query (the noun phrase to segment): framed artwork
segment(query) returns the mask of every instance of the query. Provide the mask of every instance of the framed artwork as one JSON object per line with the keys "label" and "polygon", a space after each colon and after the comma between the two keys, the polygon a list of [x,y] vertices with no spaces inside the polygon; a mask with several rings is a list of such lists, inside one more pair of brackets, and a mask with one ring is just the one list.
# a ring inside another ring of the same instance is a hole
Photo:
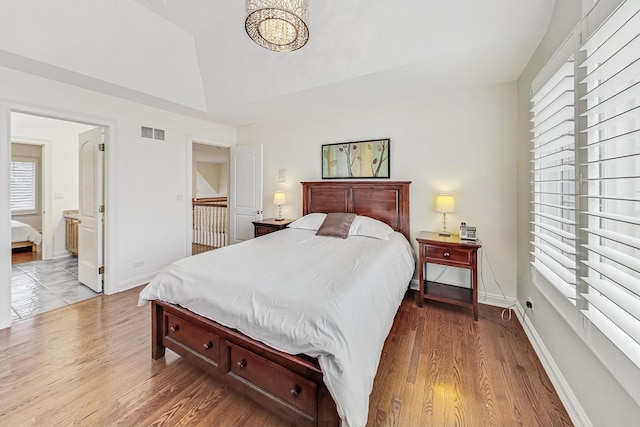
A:
{"label": "framed artwork", "polygon": [[376,140],[339,143],[322,145],[322,179],[358,179],[362,178],[371,179],[386,179],[390,178],[390,139],[380,139]]}

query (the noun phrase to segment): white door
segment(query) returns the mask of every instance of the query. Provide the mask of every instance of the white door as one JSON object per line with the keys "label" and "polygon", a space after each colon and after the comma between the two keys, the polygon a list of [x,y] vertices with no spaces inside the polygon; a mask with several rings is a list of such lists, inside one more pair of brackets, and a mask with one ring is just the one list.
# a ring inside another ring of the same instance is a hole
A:
{"label": "white door", "polygon": [[79,179],[80,183],[79,194],[78,256],[78,280],[85,285],[98,292],[102,292],[103,286],[102,274],[100,270],[103,258],[103,213],[101,212],[103,204],[103,153],[98,147],[104,143],[104,135],[105,129],[98,127],[79,134]]}
{"label": "white door", "polygon": [[230,183],[229,208],[230,242],[234,244],[253,238],[254,232],[253,221],[262,220],[262,203],[263,193],[262,170],[262,145],[244,146],[230,147]]}

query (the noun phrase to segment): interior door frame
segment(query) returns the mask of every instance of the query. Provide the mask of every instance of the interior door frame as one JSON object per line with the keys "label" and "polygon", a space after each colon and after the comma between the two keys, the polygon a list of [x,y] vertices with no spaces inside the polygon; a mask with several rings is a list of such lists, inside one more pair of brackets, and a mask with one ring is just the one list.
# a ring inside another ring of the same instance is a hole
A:
{"label": "interior door frame", "polygon": [[[216,147],[229,148],[236,145],[236,144],[193,135],[187,134],[186,149],[186,196],[184,202],[186,217],[185,225],[186,227],[186,242],[185,253],[187,257],[192,256],[193,226],[192,208],[193,174],[193,143]],[[230,203],[230,199],[228,199],[227,206]],[[231,197],[229,193],[227,197]]]}
{"label": "interior door frame", "polygon": [[101,117],[94,116],[80,112],[72,112],[53,108],[45,108],[35,105],[4,102],[0,100],[0,159],[6,159],[0,170],[0,206],[6,206],[6,209],[0,209],[0,242],[5,240],[1,237],[6,236],[6,243],[0,244],[0,329],[11,326],[11,259],[10,238],[9,183],[10,148],[11,138],[11,113],[20,113],[104,127],[107,131],[106,150],[105,149],[103,178],[105,209],[103,235],[104,254],[103,261],[105,268],[103,294],[111,294],[117,288],[116,284],[111,282],[117,278],[117,242],[118,216],[117,183],[116,174],[111,173],[111,168],[117,164],[118,140],[118,129],[117,122]]}

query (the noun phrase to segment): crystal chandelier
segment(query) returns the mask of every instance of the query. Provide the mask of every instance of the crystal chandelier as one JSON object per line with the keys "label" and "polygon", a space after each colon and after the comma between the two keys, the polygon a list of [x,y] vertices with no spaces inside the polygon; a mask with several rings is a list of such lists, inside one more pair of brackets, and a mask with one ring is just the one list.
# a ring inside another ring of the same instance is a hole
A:
{"label": "crystal chandelier", "polygon": [[246,17],[245,26],[248,36],[259,45],[267,49],[278,52],[294,51],[301,48],[308,42],[309,32],[306,21],[308,20],[308,0],[246,0]]}

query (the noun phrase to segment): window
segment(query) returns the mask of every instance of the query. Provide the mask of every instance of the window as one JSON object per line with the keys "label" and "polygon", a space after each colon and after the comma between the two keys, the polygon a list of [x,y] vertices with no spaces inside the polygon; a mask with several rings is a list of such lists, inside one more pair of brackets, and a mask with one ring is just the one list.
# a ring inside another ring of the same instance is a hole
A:
{"label": "window", "polygon": [[627,1],[588,40],[581,49],[585,54],[585,59],[580,66],[585,77],[581,82],[584,86],[582,101],[586,104],[581,115],[585,119],[581,149],[586,153],[580,165],[580,172],[583,181],[581,195],[585,201],[582,247],[586,250],[581,261],[587,268],[580,280],[586,285],[581,295],[585,302],[582,313],[640,368],[640,8]]}
{"label": "window", "polygon": [[[539,273],[575,306],[575,312],[580,313],[634,364],[640,366],[640,2],[626,1],[596,30],[574,55],[579,60],[566,62],[532,98],[532,264]],[[573,75],[581,76],[576,83]],[[574,129],[579,133],[576,139]]]}
{"label": "window", "polygon": [[566,62],[560,68],[532,98],[532,177],[532,265],[562,294],[575,306],[576,300],[576,280],[575,161],[575,152],[574,63],[572,59]]}
{"label": "window", "polygon": [[14,157],[11,162],[10,173],[10,206],[12,214],[35,214],[38,210],[38,160],[27,158],[16,158]]}

